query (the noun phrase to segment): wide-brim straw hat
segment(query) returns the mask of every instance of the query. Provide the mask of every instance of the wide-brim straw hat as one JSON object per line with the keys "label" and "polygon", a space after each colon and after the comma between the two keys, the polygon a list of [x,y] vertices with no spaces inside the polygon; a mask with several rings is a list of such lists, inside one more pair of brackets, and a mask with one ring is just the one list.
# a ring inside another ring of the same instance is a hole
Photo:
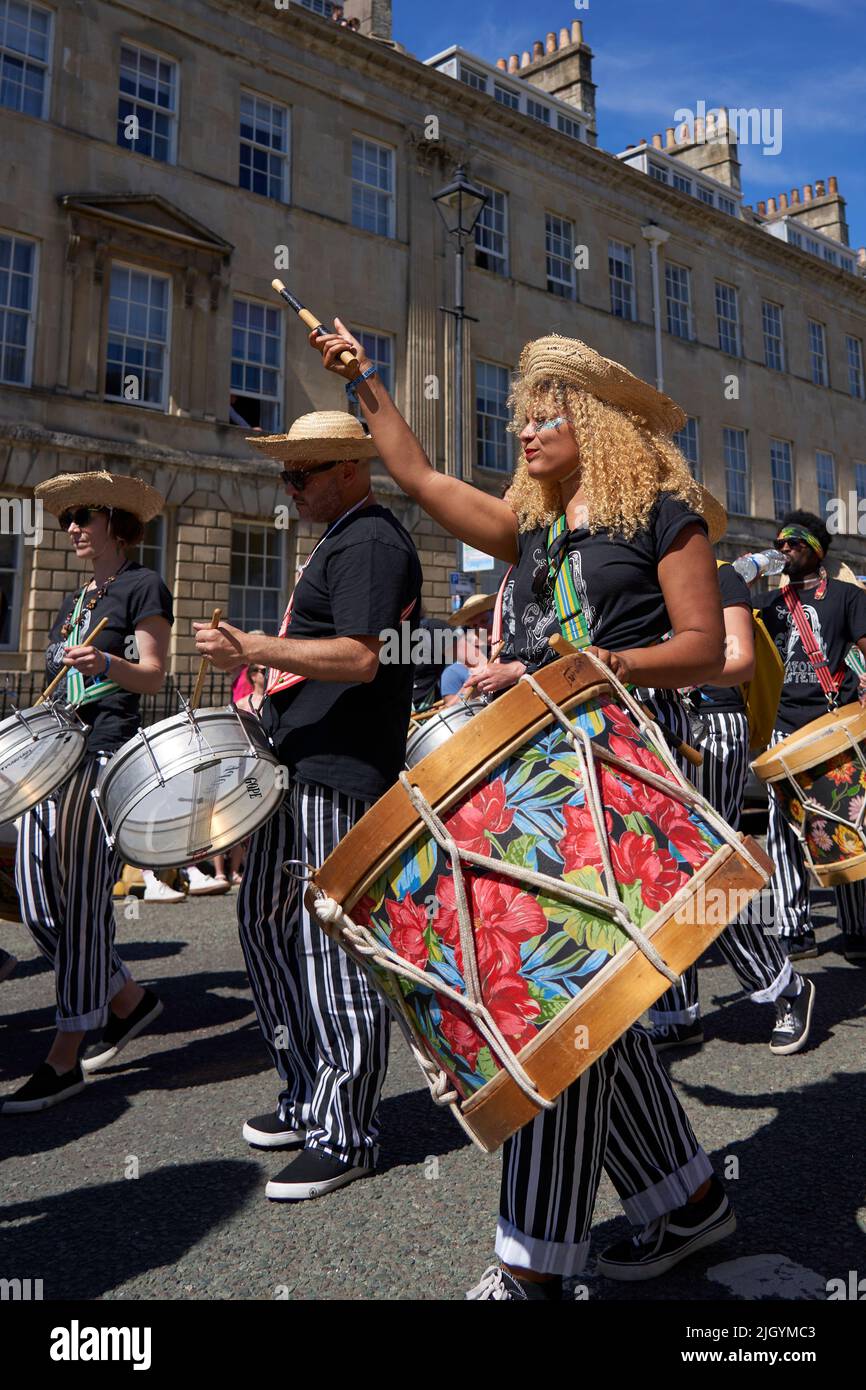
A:
{"label": "wide-brim straw hat", "polygon": [[362,459],[367,459],[376,455],[377,450],[373,441],[353,415],[340,411],[322,411],[304,415],[294,421],[287,434],[248,437],[246,441],[267,456],[278,460],[300,464]]}
{"label": "wide-brim straw hat", "polygon": [[728,516],[725,508],[711,492],[700,484],[696,484],[699,495],[697,509],[707,523],[710,543],[716,545],[726,534],[728,523]]}
{"label": "wide-brim straw hat", "polygon": [[493,610],[496,602],[496,594],[477,594],[468,598],[463,604],[460,609],[450,615],[447,622],[453,627],[461,627],[476,621],[484,612]]}
{"label": "wide-brim straw hat", "polygon": [[519,360],[519,373],[527,385],[532,386],[552,379],[586,392],[609,404],[638,416],[650,430],[669,434],[681,429],[686,423],[686,414],[672,399],[632,373],[619,363],[604,357],[580,340],[554,334],[534,340],[524,347]]}
{"label": "wide-brim straw hat", "polygon": [[52,515],[58,517],[67,509],[84,506],[110,508],[131,513],[142,523],[147,523],[163,510],[166,501],[156,489],[139,478],[125,475],[114,475],[104,470],[62,474],[38,484],[34,490],[34,495]]}
{"label": "wide-brim straw hat", "polygon": [[828,563],[826,557],[823,563],[830,577],[846,583],[852,584],[862,589],[866,589],[866,586],[858,575],[844,561],[836,562],[832,560]]}

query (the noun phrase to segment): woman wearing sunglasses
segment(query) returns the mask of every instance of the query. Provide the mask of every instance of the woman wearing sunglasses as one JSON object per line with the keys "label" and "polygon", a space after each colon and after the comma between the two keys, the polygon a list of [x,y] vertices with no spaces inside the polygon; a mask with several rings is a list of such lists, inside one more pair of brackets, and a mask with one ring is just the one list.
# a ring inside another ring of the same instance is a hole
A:
{"label": "woman wearing sunglasses", "polygon": [[[328,369],[351,380],[381,459],[397,483],[449,533],[515,567],[504,613],[505,655],[531,671],[551,658],[549,637],[564,629],[628,683],[661,690],[655,709],[682,739],[689,735],[685,713],[675,695],[677,688],[720,678],[724,659],[723,623],[716,568],[701,508],[705,504],[671,435],[686,417],[671,400],[579,341],[553,336],[526,345],[511,398],[513,432],[519,436],[524,452],[505,498],[497,498],[434,469],[358,343],[337,319],[335,333],[309,339]],[[736,1227],[730,1204],[695,1136],[645,1030],[632,1027],[546,1111],[505,1143],[496,1251],[500,1262],[487,1270],[468,1298],[525,1300],[561,1298],[562,1277],[581,1274],[588,1256],[591,1218],[602,1169],[606,1168],[640,1234],[606,1250],[598,1266],[609,1277],[633,1280],[655,1277]],[[571,595],[570,621],[559,620],[552,582],[565,568]],[[339,359],[347,347],[359,361],[360,380]]]}
{"label": "woman wearing sunglasses", "polygon": [[[158,575],[127,557],[127,549],[140,543],[146,522],[163,510],[163,497],[141,480],[96,472],[59,476],[37,486],[35,496],[58,520],[83,571],[81,586],[64,598],[53,626],[46,655],[47,678],[66,670],[65,697],[89,728],[85,758],[53,794],[23,815],[17,836],[16,882],[24,921],[38,947],[54,968],[57,1000],[56,1033],[45,1059],[28,1082],[1,1103],[4,1115],[41,1110],[69,1098],[84,1088],[84,1075],[103,1067],[162,1011],[156,995],[136,984],[115,950],[112,890],[121,866],[109,848],[90,793],[106,760],[139,729],[141,694],[157,692],[163,684],[173,611],[170,593]],[[105,617],[108,621],[93,647],[84,645],[88,632]],[[102,1029],[102,1039],[80,1052],[86,1032]]]}

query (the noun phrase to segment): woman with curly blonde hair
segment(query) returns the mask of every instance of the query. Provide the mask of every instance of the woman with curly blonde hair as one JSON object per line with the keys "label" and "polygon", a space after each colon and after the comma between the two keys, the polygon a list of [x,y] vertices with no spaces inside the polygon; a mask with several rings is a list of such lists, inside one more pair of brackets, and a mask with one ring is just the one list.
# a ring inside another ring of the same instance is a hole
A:
{"label": "woman with curly blonde hair", "polygon": [[[449,533],[514,566],[503,595],[504,657],[473,676],[480,690],[494,694],[553,657],[548,638],[568,626],[554,605],[553,577],[568,564],[573,612],[565,617],[582,629],[583,644],[621,678],[653,697],[657,716],[682,739],[689,730],[676,690],[720,678],[724,662],[724,630],[716,568],[703,513],[711,508],[670,437],[686,418],[670,399],[579,341],[553,336],[526,345],[510,401],[523,455],[504,499],[434,470],[356,339],[336,320],[336,333],[309,337],[328,369],[348,379],[347,391],[357,396],[383,463],[403,490]],[[562,1277],[580,1274],[588,1257],[591,1218],[602,1167],[609,1173],[639,1234],[606,1250],[597,1267],[609,1277],[632,1280],[652,1278],[735,1229],[734,1215],[644,1029],[631,1028],[545,1111],[505,1143],[496,1248],[500,1263],[490,1267],[467,1297],[476,1299],[547,1300],[561,1297]],[[348,347],[358,361],[360,376],[339,360]]]}

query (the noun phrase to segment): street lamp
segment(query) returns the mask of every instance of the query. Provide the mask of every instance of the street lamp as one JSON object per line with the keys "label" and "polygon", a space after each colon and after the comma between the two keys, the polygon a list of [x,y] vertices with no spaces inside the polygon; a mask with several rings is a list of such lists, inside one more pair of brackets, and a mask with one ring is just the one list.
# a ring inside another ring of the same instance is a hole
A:
{"label": "street lamp", "polygon": [[[474,236],[476,225],[489,196],[467,179],[465,167],[461,164],[456,167],[454,179],[433,195],[433,199],[448,234],[455,239],[455,308],[440,306],[441,311],[453,316],[455,329],[454,388],[454,471],[457,478],[463,477],[463,444],[464,432],[463,409],[463,353],[464,339],[463,324],[466,319],[478,320],[465,312],[464,295],[465,263],[465,243]],[[463,543],[457,542],[457,570],[463,570]]]}

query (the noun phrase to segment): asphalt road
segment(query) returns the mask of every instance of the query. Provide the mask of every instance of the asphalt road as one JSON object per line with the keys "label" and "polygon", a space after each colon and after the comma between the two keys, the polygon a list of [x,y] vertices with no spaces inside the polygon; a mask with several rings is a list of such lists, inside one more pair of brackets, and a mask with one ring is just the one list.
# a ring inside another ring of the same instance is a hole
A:
{"label": "asphalt road", "polygon": [[[43,1114],[0,1117],[3,1188],[1,1277],[42,1278],[45,1299],[339,1299],[459,1299],[490,1261],[498,1198],[499,1158],[477,1153],[450,1116],[433,1105],[414,1061],[396,1035],[382,1107],[382,1163],[378,1176],[315,1202],[282,1205],[264,1199],[264,1182],[287,1162],[285,1155],[251,1151],[240,1137],[242,1120],[272,1107],[277,1088],[255,1024],[235,926],[235,895],[168,906],[142,905],[139,921],[119,920],[118,947],[140,982],[154,985],[166,1005],[162,1017],[76,1099]],[[711,955],[700,973],[707,1043],[669,1063],[679,1092],[718,1171],[726,1172],[739,1223],[736,1235],[660,1280],[639,1285],[616,1284],[589,1273],[581,1279],[592,1299],[825,1298],[827,1279],[866,1274],[866,1171],[863,1160],[866,1047],[866,969],[847,964],[838,952],[834,926],[820,928],[821,956],[803,964],[818,986],[812,1045],[800,1056],[777,1059],[766,1048],[774,1011],[745,1002],[719,1003],[739,988],[727,966]],[[21,958],[17,973],[0,987],[0,1093],[14,1088],[43,1059],[53,1030],[53,981],[23,928],[0,922],[0,945]],[[629,1229],[606,1178],[597,1205],[593,1253]]]}

